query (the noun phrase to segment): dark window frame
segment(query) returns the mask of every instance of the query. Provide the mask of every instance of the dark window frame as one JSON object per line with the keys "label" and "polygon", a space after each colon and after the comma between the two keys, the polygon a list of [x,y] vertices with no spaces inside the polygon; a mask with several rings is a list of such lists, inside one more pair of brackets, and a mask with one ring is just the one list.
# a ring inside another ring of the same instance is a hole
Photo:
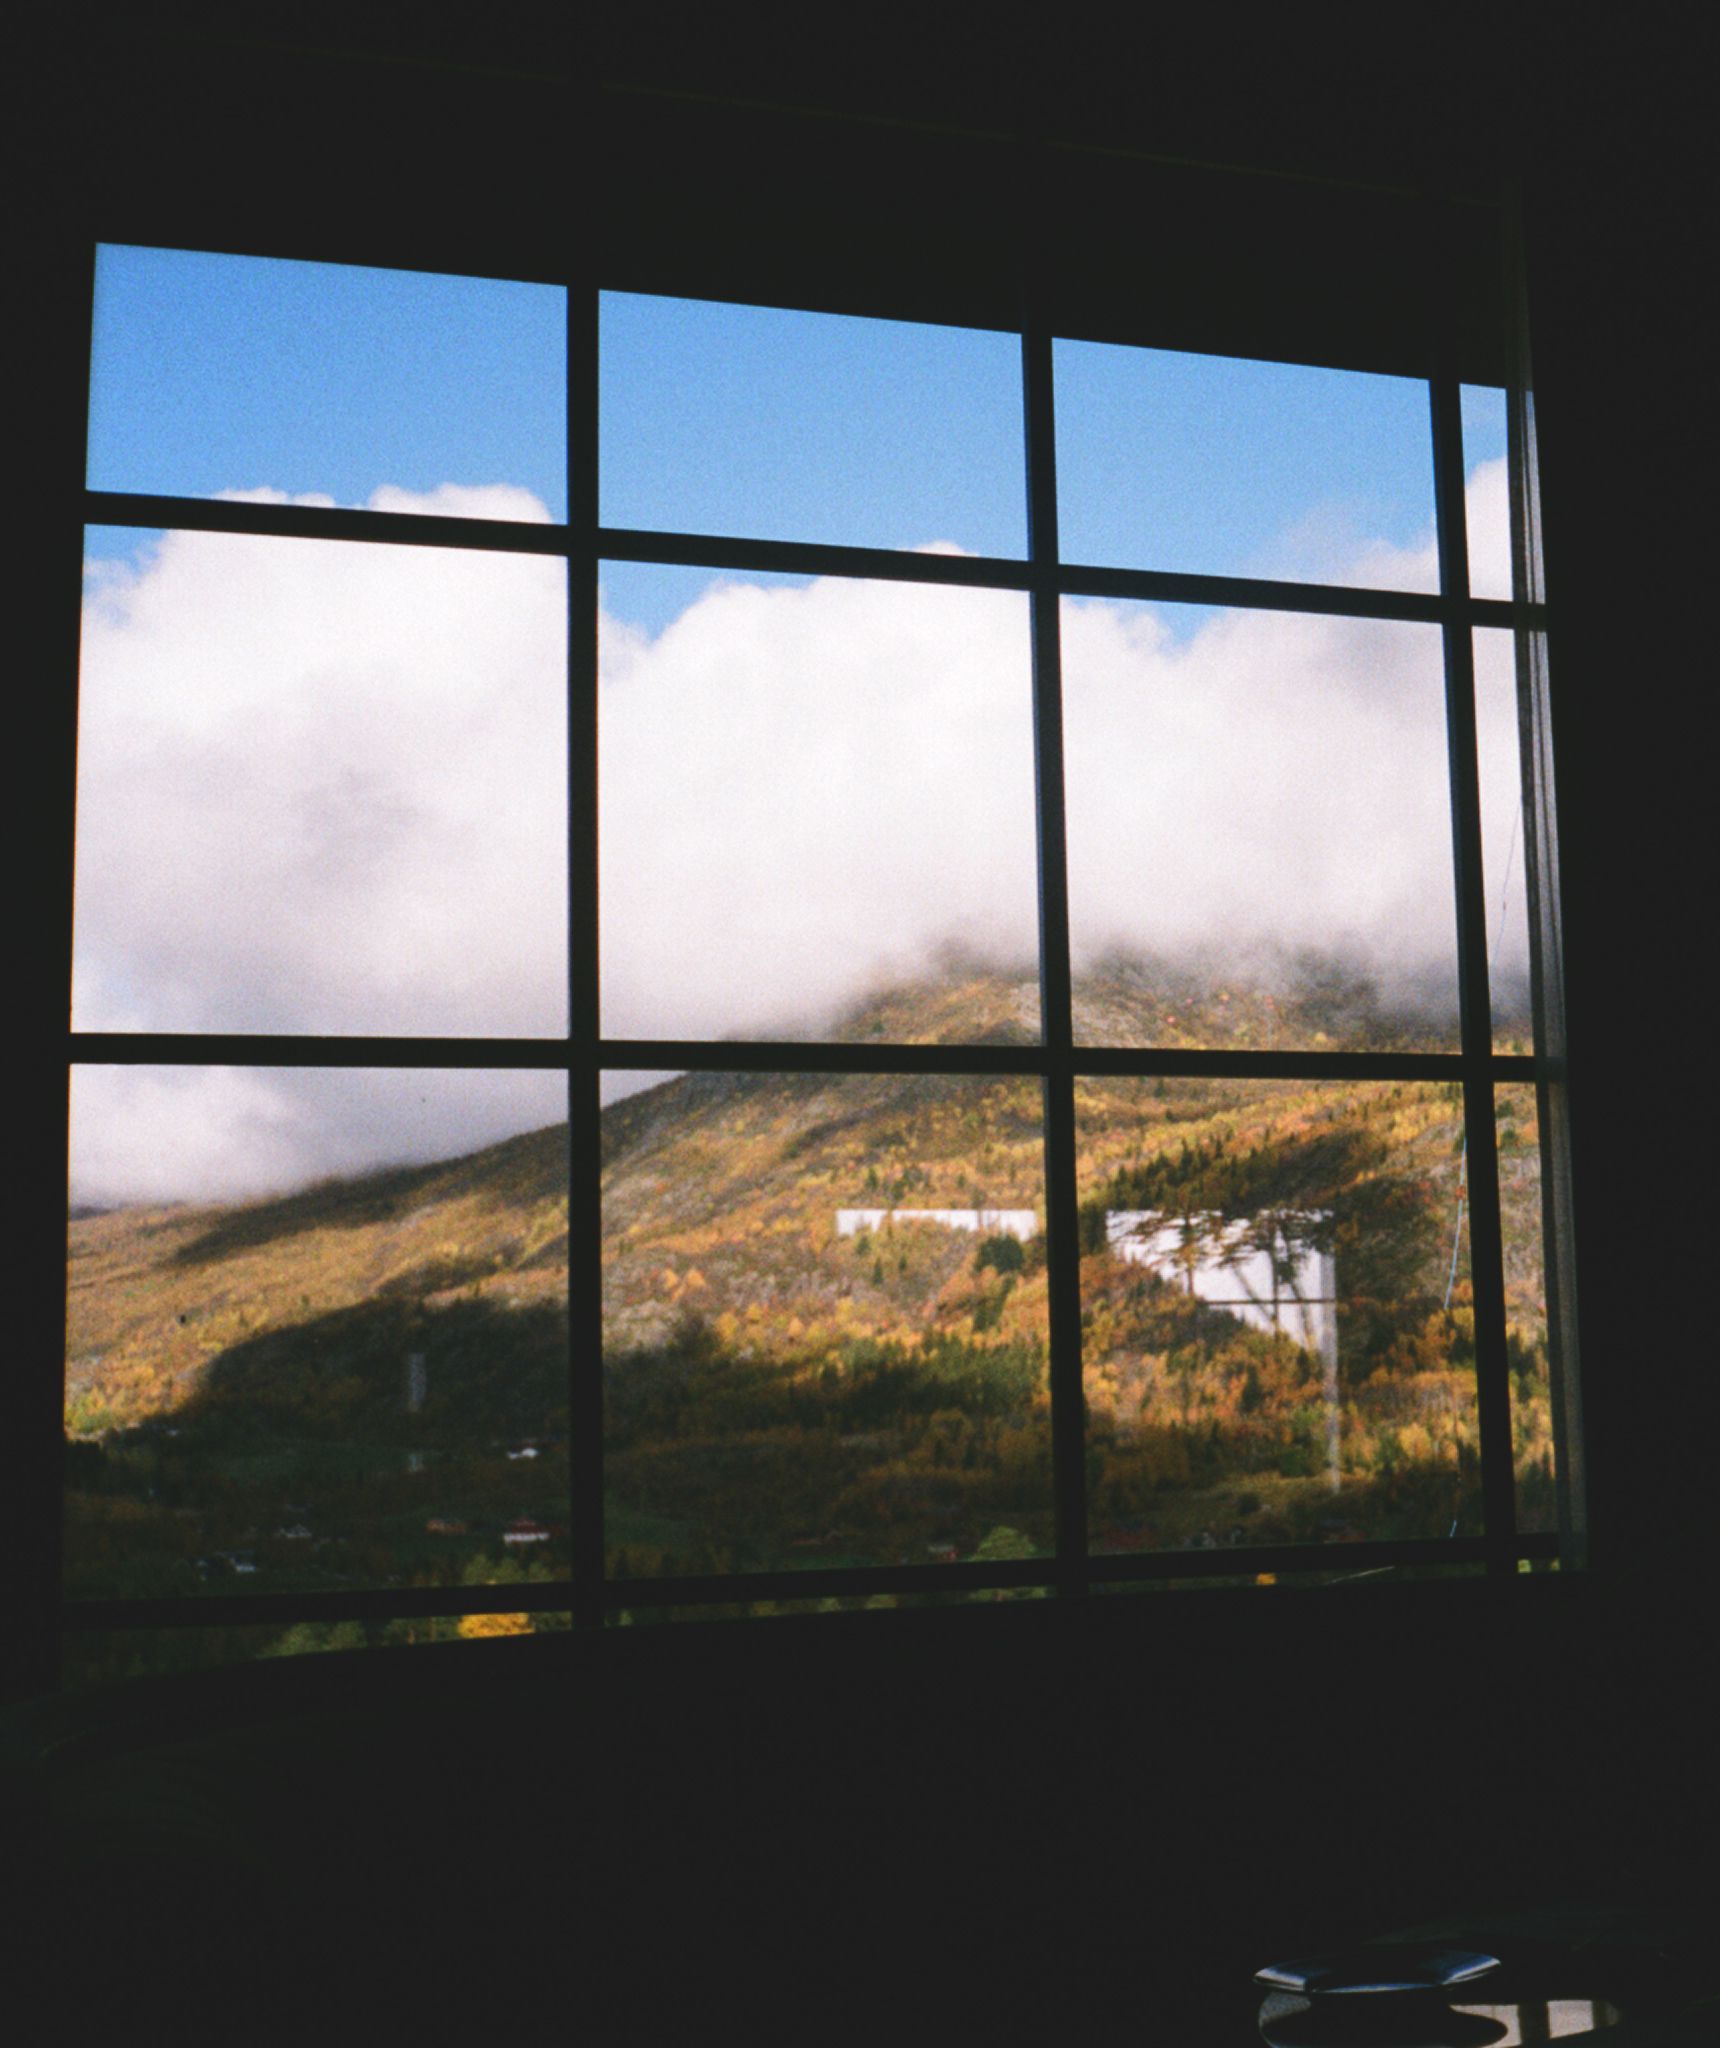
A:
{"label": "dark window frame", "polygon": [[[1087,1554],[1074,1113],[1074,1085],[1082,1074],[1457,1081],[1464,1089],[1485,1523],[1483,1537],[1345,1545],[1348,1570],[1469,1563],[1498,1578],[1530,1562],[1583,1562],[1583,1528],[1549,694],[1522,268],[1508,205],[1495,210],[1505,255],[1514,565],[1512,600],[1470,597],[1458,393],[1474,360],[1472,294],[1443,292],[1435,260],[1420,304],[1441,573],[1432,595],[1061,564],[1056,551],[1052,334],[1199,347],[1200,336],[1141,325],[1137,311],[1082,304],[1055,252],[1071,189],[1096,189],[1108,166],[1078,151],[992,138],[974,144],[1010,161],[1025,259],[991,305],[955,308],[1021,334],[1030,531],[1025,561],[946,556],[602,528],[596,494],[597,306],[605,286],[710,295],[673,247],[624,262],[594,239],[568,264],[529,273],[569,289],[567,524],[539,526],[84,491],[76,497],[78,555],[86,522],[553,554],[569,567],[569,1031],[565,1040],[63,1033],[58,1062],[542,1068],[569,1080],[570,1324],[570,1368],[572,1579],[555,1584],[63,1603],[57,1623],[68,1630],[384,1618],[507,1610],[571,1611],[575,1629],[599,1627],[618,1610],[885,1593],[923,1594],[1031,1585],[1078,1598],[1101,1586],[1192,1577],[1329,1571],[1318,1546],[1099,1556]],[[1049,1559],[607,1582],[603,1546],[598,1075],[624,1067],[831,1073],[906,1072],[1023,1076],[1040,1084],[1044,1102],[1056,1550]],[[597,1015],[597,564],[607,559],[726,569],[839,575],[1023,591],[1030,597],[1039,832],[1042,1041],[1025,1048],[604,1040]],[[1436,623],[1443,631],[1459,964],[1460,1050],[1443,1054],[1249,1053],[1082,1048],[1073,1043],[1063,825],[1059,604],[1065,596],[1152,599]],[[1560,1491],[1560,1535],[1521,1535],[1516,1528],[1492,1091],[1499,1082],[1534,1083],[1542,1111],[1548,1295]],[[1493,1051],[1474,716],[1473,630],[1481,625],[1513,629],[1518,665],[1537,1052],[1518,1056]],[[900,317],[939,317],[915,281],[898,291],[863,281],[838,308]],[[1368,195],[1425,237],[1424,258],[1451,234],[1451,208]],[[357,260],[357,251],[311,237],[263,241],[242,251]],[[362,260],[425,267],[422,248],[367,248]],[[796,298],[791,276],[779,303],[838,309],[817,286]],[[151,239],[119,221],[98,240]],[[70,876],[72,790],[67,787],[63,846]],[[1272,208],[1299,204],[1267,179]]]}

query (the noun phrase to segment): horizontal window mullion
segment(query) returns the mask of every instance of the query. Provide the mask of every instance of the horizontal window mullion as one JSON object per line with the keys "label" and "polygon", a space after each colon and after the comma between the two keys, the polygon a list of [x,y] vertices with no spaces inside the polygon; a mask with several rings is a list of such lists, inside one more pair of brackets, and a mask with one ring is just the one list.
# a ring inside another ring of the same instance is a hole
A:
{"label": "horizontal window mullion", "polygon": [[1454,619],[1481,625],[1531,628],[1544,622],[1544,607],[1513,602],[1180,572],[1073,564],[1055,565],[992,557],[949,555],[600,526],[594,539],[598,553],[607,559],[728,571],[840,576],[1143,601],[1177,602],[1428,623]]}
{"label": "horizontal window mullion", "polygon": [[743,1572],[724,1575],[670,1576],[605,1581],[604,1602],[607,1609],[672,1605],[713,1605],[764,1600],[810,1600],[890,1594],[942,1593],[1053,1587],[1063,1574],[1056,1558],[1043,1558],[976,1563],[886,1565]]}
{"label": "horizontal window mullion", "polygon": [[1156,1579],[1331,1571],[1433,1563],[1482,1564],[1487,1551],[1484,1538],[1432,1538],[1391,1542],[1227,1548],[1116,1556],[1090,1556],[1068,1573],[1053,1557],[986,1564],[906,1565],[608,1581],[604,1601],[609,1608],[737,1603],[765,1599],[816,1599],[886,1593],[913,1594],[1017,1588],[1059,1589],[1068,1580],[1097,1584]]}
{"label": "horizontal window mullion", "polygon": [[1494,1054],[1474,1061],[1462,1052],[1394,1053],[1282,1050],[1237,1051],[1170,1048],[1076,1048],[1069,1059],[1076,1075],[1131,1077],[1178,1076],[1270,1080],[1274,1079],[1416,1081],[1457,1082],[1467,1079],[1529,1079],[1535,1074],[1537,1064],[1531,1055]]}
{"label": "horizontal window mullion", "polygon": [[1090,1557],[1087,1569],[1094,1584],[1113,1584],[1176,1578],[1378,1570],[1429,1564],[1484,1565],[1489,1549],[1485,1537],[1431,1538],[1209,1549]]}
{"label": "horizontal window mullion", "polygon": [[756,1041],[603,1040],[597,1045],[596,1063],[607,1070],[779,1073],[785,1072],[970,1074],[1038,1077],[1046,1071],[1047,1055],[1043,1047],[948,1044],[891,1045],[880,1041],[815,1043]]}
{"label": "horizontal window mullion", "polygon": [[1403,592],[1181,572],[1064,563],[1056,572],[1057,586],[1065,595],[1131,601],[1185,602],[1224,607],[1426,623],[1463,620],[1477,625],[1530,626],[1541,623],[1542,608],[1500,600],[1480,600],[1429,593]]}
{"label": "horizontal window mullion", "polygon": [[[1421,1565],[1460,1564],[1484,1567],[1493,1551],[1486,1536],[1369,1542],[1168,1552],[1089,1558],[1087,1572],[1094,1583],[1120,1584],[1176,1578],[1230,1576],[1268,1571],[1292,1577],[1315,1572],[1371,1573]],[[1517,1534],[1511,1546],[1516,1557],[1526,1560],[1549,1560],[1559,1555],[1556,1534]]]}
{"label": "horizontal window mullion", "polygon": [[86,524],[219,532],[254,536],[320,539],[566,557],[573,544],[569,526],[559,523],[471,519],[357,509],[87,490],[83,493],[83,514]]}
{"label": "horizontal window mullion", "polygon": [[597,1064],[616,1071],[793,1072],[871,1073],[878,1072],[973,1073],[1036,1077],[1052,1074],[1156,1077],[1161,1075],[1248,1079],[1465,1080],[1525,1080],[1534,1078],[1538,1065],[1531,1054],[1488,1054],[1475,1061],[1462,1053],[1393,1053],[1091,1047],[1055,1049],[1042,1045],[892,1044],[880,1041],[815,1043],[770,1041],[604,1040],[596,1048]]}
{"label": "horizontal window mullion", "polygon": [[70,1634],[108,1629],[264,1625],[286,1628],[305,1622],[431,1618],[472,1613],[566,1611],[572,1607],[574,1589],[571,1580],[508,1584],[432,1587],[370,1587],[335,1591],[214,1594],[132,1600],[118,1598],[70,1600],[62,1608],[62,1627]]}
{"label": "horizontal window mullion", "polygon": [[1009,559],[602,527],[579,533],[569,524],[467,519],[369,510],[85,490],[82,513],[86,524],[422,546],[563,557],[590,547],[603,558],[723,571],[842,576],[861,579],[1014,590],[1040,589],[1070,596],[1172,602],[1418,622],[1464,621],[1477,626],[1538,629],[1547,621],[1544,605],[1153,570],[1075,564],[1052,568]]}
{"label": "horizontal window mullion", "polygon": [[860,579],[1019,590],[1031,588],[1035,573],[1025,560],[791,541],[783,541],[599,526],[593,542],[600,557],[611,560],[744,572],[841,576]]}
{"label": "horizontal window mullion", "polygon": [[892,1044],[875,1040],[860,1042],[613,1040],[73,1031],[66,1035],[66,1058],[69,1065],[237,1065],[244,1066],[735,1072],[930,1073],[1041,1077],[1051,1074],[1155,1078],[1161,1075],[1265,1080],[1534,1081],[1545,1064],[1528,1054],[1401,1053],[1094,1047],[1055,1050],[1042,1045]]}
{"label": "horizontal window mullion", "polygon": [[75,1065],[207,1065],[276,1067],[435,1068],[563,1070],[580,1061],[567,1039],[318,1035],[74,1032],[68,1034],[68,1063]]}
{"label": "horizontal window mullion", "polygon": [[1474,627],[1492,627],[1510,630],[1545,630],[1547,623],[1547,607],[1535,602],[1471,597],[1454,609]]}
{"label": "horizontal window mullion", "polygon": [[986,1074],[1037,1078],[1066,1072],[1077,1077],[1178,1077],[1250,1080],[1320,1080],[1478,1082],[1533,1081],[1544,1065],[1530,1054],[1388,1053],[1161,1048],[1000,1046],[973,1044],[808,1043],[779,1041],[628,1041],[602,1041],[588,1059],[607,1071],[902,1073]]}
{"label": "horizontal window mullion", "polygon": [[[357,1589],[327,1592],[207,1595],[139,1600],[71,1600],[62,1607],[62,1626],[71,1635],[115,1629],[258,1625],[288,1627],[302,1623],[449,1617],[469,1613],[567,1611],[576,1590],[570,1580],[481,1586]],[[881,1593],[918,1594],[1056,1587],[1062,1575],[1053,1557],[974,1564],[885,1566],[606,1581],[602,1602],[607,1609],[736,1604],[759,1600],[820,1599]],[[1450,1563],[1481,1564],[1488,1553],[1485,1537],[1237,1548],[1089,1557],[1075,1574],[1093,1584],[1122,1584],[1196,1577],[1386,1571],[1398,1566]],[[1515,1554],[1526,1561],[1556,1558],[1559,1539],[1553,1534],[1523,1534],[1514,1539]]]}

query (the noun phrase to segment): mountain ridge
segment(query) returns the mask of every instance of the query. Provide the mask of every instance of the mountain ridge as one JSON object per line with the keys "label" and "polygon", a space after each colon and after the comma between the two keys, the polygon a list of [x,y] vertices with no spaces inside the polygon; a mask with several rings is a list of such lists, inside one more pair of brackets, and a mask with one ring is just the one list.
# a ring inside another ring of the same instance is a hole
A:
{"label": "mountain ridge", "polygon": [[[601,1278],[610,1562],[619,1576],[1034,1553],[1052,1540],[1041,1088],[1034,1077],[889,1072],[883,1072],[687,1072],[604,1109]],[[246,1204],[158,1205],[77,1218],[69,1226],[67,1429],[78,1478],[68,1539],[69,1581],[89,1591],[221,1583],[212,1554],[254,1556],[271,1584],[410,1583],[502,1568],[518,1521],[538,1570],[564,1567],[570,1370],[581,1371],[590,1264],[569,1265],[566,1124],[550,1124],[449,1159],[332,1180]],[[1094,1541],[1107,1548],[1176,1547],[1230,1530],[1249,1542],[1323,1541],[1320,1531],[1432,1535],[1479,1515],[1472,1317],[1459,1209],[1461,1093],[1450,1083],[1086,1077],[1076,1083],[1084,1369]],[[1111,1212],[1248,1217],[1316,1213],[1336,1282],[1334,1359],[1301,1349],[1303,1323],[1236,1311],[1193,1292],[1193,1267],[1155,1269],[1110,1240]],[[1508,1301],[1524,1498],[1541,1513],[1549,1450],[1532,1092],[1501,1092]],[[844,1029],[935,1032],[1018,1023],[1030,984],[973,973],[859,1005]],[[1208,1014],[1256,1028],[1271,1014],[1267,992],[1221,985],[1199,999],[1158,987],[1151,1001],[1194,1031]],[[984,1210],[1033,1211],[1041,1226],[1024,1236],[984,1228]],[[1126,976],[1107,986],[1114,1015],[1146,1016]],[[877,1226],[840,1228],[841,1210],[883,1211]]]}

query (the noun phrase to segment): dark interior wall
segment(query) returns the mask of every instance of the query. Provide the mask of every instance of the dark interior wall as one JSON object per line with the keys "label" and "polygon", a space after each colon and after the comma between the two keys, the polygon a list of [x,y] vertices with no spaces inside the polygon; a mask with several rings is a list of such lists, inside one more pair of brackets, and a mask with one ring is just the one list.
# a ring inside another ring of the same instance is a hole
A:
{"label": "dark interior wall", "polygon": [[1659,8],[1625,37],[1592,24],[1550,48],[1535,104],[1527,207],[1551,595],[1557,610],[1558,717],[1574,1104],[1578,1131],[1577,1201],[1589,1450],[1598,1556],[1615,1566],[1684,1579],[1694,1620],[1712,1623],[1716,1539],[1710,1471],[1715,1416],[1711,1338],[1695,1298],[1662,1304],[1654,1282],[1674,1238],[1699,1252],[1713,1116],[1703,1087],[1654,1087],[1650,1046],[1705,1045],[1713,847],[1708,749],[1679,743],[1703,723],[1703,678],[1712,673],[1709,488],[1692,423],[1713,371],[1705,286],[1712,232],[1712,143],[1696,104],[1693,13]]}
{"label": "dark interior wall", "polygon": [[1716,1818],[1711,1787],[1689,1769],[1707,1745],[1714,1704],[1699,1645],[1670,1612],[1553,1596],[1526,1608],[1453,1584],[1413,1604],[1364,1589],[1260,1603],[1253,1595],[1140,1594],[1079,1617],[1046,1605],[624,1631],[596,1644],[539,1639],[302,1661],[160,1684],[88,1708],[69,1760],[51,1759],[31,1811],[5,1815],[18,1859],[35,1873],[21,1958],[52,1965],[59,2000],[91,2022],[168,1993],[178,2021],[246,2012],[267,2040],[273,2023],[431,2025],[577,2013],[595,2039],[652,2042],[734,2021],[821,2038],[1162,2038],[1197,2044],[1253,2039],[1250,1973],[1264,1961],[1428,1923],[1570,1904],[1645,1909],[1652,1932],[1693,1904]]}
{"label": "dark interior wall", "polygon": [[[231,11],[166,10],[146,32],[90,9],[30,43],[26,240],[44,282],[20,334],[49,426],[80,406],[83,370],[58,341],[76,323],[78,233],[150,236],[163,209],[244,247],[247,222],[298,223],[305,254],[355,253],[373,231],[439,265],[518,248],[526,272],[546,208],[618,166],[558,110],[556,74],[594,61],[624,94],[666,89],[759,100],[759,132],[813,103],[899,119],[903,160],[974,164],[1028,96],[1057,132],[1121,147],[1349,179],[1486,191],[1502,169],[1524,177],[1553,606],[1594,1577],[1584,1584],[1430,1585],[1302,1598],[1141,1593],[1080,1619],[1015,1602],[977,1613],[657,1632],[580,1651],[553,1679],[503,1645],[410,1657],[412,1691],[360,1706],[353,1674],[267,1674],[279,1692],[224,1695],[235,1728],[307,1717],[286,1746],[234,1769],[258,1798],[331,1755],[306,1810],[270,1807],[248,1836],[318,1891],[361,1871],[378,1930],[415,1938],[443,1918],[502,1940],[534,1926],[550,1868],[534,1816],[576,1817],[608,1878],[589,1897],[641,1997],[666,1968],[652,1945],[699,1924],[768,1981],[798,1952],[827,1974],[807,1994],[857,2001],[929,1957],[997,2010],[1045,1996],[1047,1943],[1115,2001],[1192,1956],[1415,1917],[1490,1871],[1522,1883],[1661,1868],[1710,1803],[1699,1651],[1712,1625],[1714,1546],[1706,1374],[1713,1318],[1694,1168],[1707,1151],[1705,1076],[1679,1073],[1678,1053],[1706,1050],[1708,763],[1690,724],[1703,696],[1693,418],[1701,410],[1699,135],[1685,10],[1637,11],[1605,38],[1558,10],[1509,10],[1489,35],[1462,35],[1460,10],[1407,8],[1388,45],[1364,17],[1282,9],[1252,41],[1229,16],[1172,32],[1161,13],[1038,7],[1004,39],[987,9],[945,8],[910,32],[886,9],[828,9],[821,29],[851,24],[835,59],[807,8],[617,11],[597,45],[564,42],[547,11],[501,7],[460,31],[352,9],[271,14],[269,41],[234,39]],[[56,1272],[63,1103],[22,1105],[22,1270]],[[44,597],[25,669],[53,749],[72,600],[59,540],[45,520],[18,588]],[[1009,253],[988,245],[960,182],[927,191],[948,261],[925,266],[929,291],[979,290]],[[63,1028],[63,888],[42,876],[21,908],[46,964],[36,1015],[44,1031]],[[13,1559],[40,1554],[48,1505],[23,1482],[7,1498]],[[501,1878],[453,1912],[432,1873],[479,1868]],[[599,1775],[556,1779],[560,1736],[572,1724]],[[183,1687],[161,1711],[180,1727],[216,1713]],[[52,1343],[52,1286],[44,1284],[24,1350]],[[318,1752],[312,1721],[339,1709],[352,1741]],[[13,1384],[16,1427],[41,1432],[48,1409]],[[383,1837],[420,1844],[415,1874],[379,1855]],[[45,467],[35,502],[64,506],[68,480]],[[831,246],[857,263],[888,258],[852,239]]]}

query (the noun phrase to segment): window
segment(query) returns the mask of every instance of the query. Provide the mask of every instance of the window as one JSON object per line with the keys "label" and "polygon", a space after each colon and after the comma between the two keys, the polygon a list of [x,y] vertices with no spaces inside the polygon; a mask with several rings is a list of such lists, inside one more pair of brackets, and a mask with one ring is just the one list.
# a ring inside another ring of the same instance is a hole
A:
{"label": "window", "polygon": [[[96,281],[76,834],[65,1571],[68,1666],[107,1673],[181,1658],[752,1611],[1519,1567],[1573,1556],[1575,1458],[1556,1064],[1556,937],[1533,557],[1527,407],[1473,259],[1422,235],[1346,331],[1320,281],[1381,223],[1217,181],[1203,227],[1238,241],[1233,278],[1204,290],[1186,226],[1147,302],[1134,281],[1095,297],[1091,165],[1004,150],[1011,203],[1070,214],[987,271],[984,236],[935,288],[863,247],[838,282],[762,255],[772,205],[755,194],[721,268],[650,190],[590,256],[534,282],[106,243]],[[1275,294],[1271,213],[1317,215],[1310,279]],[[1182,172],[1131,188],[1163,225]]]}

